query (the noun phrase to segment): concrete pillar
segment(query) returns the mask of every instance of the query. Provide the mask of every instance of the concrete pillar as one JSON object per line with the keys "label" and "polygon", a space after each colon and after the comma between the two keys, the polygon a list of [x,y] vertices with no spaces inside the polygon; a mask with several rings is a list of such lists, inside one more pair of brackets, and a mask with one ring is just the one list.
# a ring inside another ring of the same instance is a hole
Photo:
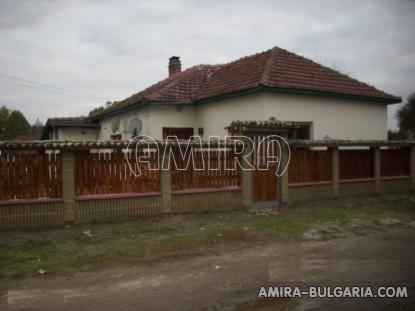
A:
{"label": "concrete pillar", "polygon": [[374,165],[374,170],[375,186],[375,190],[377,195],[381,193],[381,156],[380,147],[373,147]]}
{"label": "concrete pillar", "polygon": [[415,192],[415,146],[411,146],[410,158],[411,164],[411,188],[412,192]]}
{"label": "concrete pillar", "polygon": [[61,153],[62,153],[61,157],[62,161],[62,192],[64,204],[64,222],[71,222],[75,221],[76,217],[75,206],[75,194],[74,165],[74,152],[71,150],[62,150]]}
{"label": "concrete pillar", "polygon": [[[242,204],[244,208],[249,208],[252,203],[252,170],[248,169],[250,168],[249,164],[241,159],[242,173],[241,171],[242,176],[241,176],[242,198]],[[245,146],[245,148],[241,156],[245,156],[250,153],[253,147],[252,144],[253,143],[249,140],[244,140]],[[252,159],[253,154],[251,153],[251,156],[246,160],[251,161]]]}
{"label": "concrete pillar", "polygon": [[332,171],[332,174],[333,192],[333,198],[339,198],[340,193],[339,174],[339,151],[338,147],[332,147],[331,150]]}
{"label": "concrete pillar", "polygon": [[[289,167],[287,167],[284,173],[279,179],[279,186],[280,202],[281,204],[285,204],[289,203],[289,190],[288,183]],[[281,146],[280,165],[280,169],[282,169],[286,167],[288,160],[289,146],[288,146],[283,142],[281,142]],[[287,135],[286,134],[282,136],[286,139],[287,139]]]}
{"label": "concrete pillar", "polygon": [[[172,194],[171,171],[171,167],[172,163],[168,166],[169,157],[169,153],[164,150],[165,149],[160,149],[159,157],[161,157],[162,161],[160,164],[161,174],[161,183],[162,205],[162,210],[164,214],[170,214],[172,211]],[[164,148],[168,148],[167,146]]]}

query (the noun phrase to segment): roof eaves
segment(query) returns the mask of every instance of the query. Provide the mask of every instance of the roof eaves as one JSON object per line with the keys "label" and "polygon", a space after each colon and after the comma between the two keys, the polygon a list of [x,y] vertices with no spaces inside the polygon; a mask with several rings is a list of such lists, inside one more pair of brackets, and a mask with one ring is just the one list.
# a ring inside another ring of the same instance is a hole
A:
{"label": "roof eaves", "polygon": [[383,97],[379,97],[362,95],[342,93],[338,92],[326,91],[314,90],[310,89],[292,88],[275,87],[271,87],[266,85],[260,85],[261,90],[270,92],[281,93],[288,93],[305,95],[322,96],[350,99],[364,100],[375,101],[384,103],[389,104],[400,103],[403,99],[400,97],[393,96]]}
{"label": "roof eaves", "polygon": [[154,100],[150,102],[152,103],[150,104],[159,105],[192,105],[195,103],[192,101],[177,101],[159,100]]}
{"label": "roof eaves", "polygon": [[101,112],[95,115],[90,116],[91,121],[92,120],[97,120],[95,121],[101,120],[110,116],[124,112],[126,112],[137,108],[141,108],[146,106],[152,103],[152,102],[146,99],[143,99],[133,104],[127,105],[123,107],[113,109]]}
{"label": "roof eaves", "polygon": [[64,124],[60,125],[56,125],[52,127],[59,128],[95,128],[99,129],[100,127],[100,125],[98,124]]}
{"label": "roof eaves", "polygon": [[392,96],[388,97],[377,97],[358,95],[316,90],[307,89],[274,87],[271,87],[260,83],[257,87],[226,93],[204,98],[200,98],[194,101],[195,104],[202,104],[211,102],[221,100],[257,93],[262,91],[266,92],[296,94],[305,95],[320,96],[333,97],[347,99],[365,100],[372,101],[380,102],[388,104],[392,104],[399,103],[403,100],[401,97]]}
{"label": "roof eaves", "polygon": [[224,93],[204,98],[202,97],[192,101],[196,104],[203,104],[211,102],[218,100],[228,99],[237,97],[242,96],[253,94],[261,91],[262,87],[262,85],[258,85],[258,86],[252,88],[244,89],[236,91]]}
{"label": "roof eaves", "polygon": [[53,127],[93,127],[98,125],[93,122],[92,122],[90,118],[86,117],[64,117],[60,118],[49,118],[46,123],[48,126]]}

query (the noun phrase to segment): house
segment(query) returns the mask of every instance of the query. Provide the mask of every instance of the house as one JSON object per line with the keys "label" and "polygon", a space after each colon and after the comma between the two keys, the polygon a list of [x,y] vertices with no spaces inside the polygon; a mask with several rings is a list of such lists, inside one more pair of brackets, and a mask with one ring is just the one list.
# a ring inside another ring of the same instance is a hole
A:
{"label": "house", "polygon": [[198,65],[182,71],[180,58],[176,56],[170,57],[168,67],[169,77],[123,100],[115,103],[79,123],[83,125],[90,124],[100,125],[81,137],[77,132],[86,131],[85,127],[76,128],[74,119],[72,128],[55,125],[58,130],[58,138],[80,138],[93,137],[96,132],[96,139],[102,140],[117,139],[127,139],[139,134],[161,139],[169,135],[176,135],[180,138],[187,138],[193,135],[200,135],[204,140],[211,136],[221,136],[245,133],[273,133],[286,132],[290,138],[307,139],[377,139],[382,140],[387,138],[387,105],[401,102],[401,98],[388,94],[369,85],[281,48],[275,47],[269,50],[249,56],[222,65]]}
{"label": "house", "polygon": [[68,140],[96,140],[100,131],[100,127],[99,123],[91,121],[89,118],[83,117],[70,117],[68,118],[49,118],[45,124],[42,133],[41,139]]}

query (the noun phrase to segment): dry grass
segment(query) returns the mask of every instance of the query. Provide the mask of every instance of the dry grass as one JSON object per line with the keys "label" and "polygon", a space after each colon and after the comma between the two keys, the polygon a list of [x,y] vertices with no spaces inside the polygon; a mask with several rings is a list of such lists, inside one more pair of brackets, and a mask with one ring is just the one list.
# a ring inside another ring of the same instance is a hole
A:
{"label": "dry grass", "polygon": [[[245,242],[274,239],[284,240],[289,239],[302,239],[304,233],[311,229],[329,224],[355,233],[362,234],[379,228],[382,219],[398,219],[404,223],[415,219],[415,198],[410,196],[388,196],[384,197],[347,201],[335,201],[295,207],[291,206],[273,210],[251,210],[243,212],[228,213],[153,217],[87,224],[78,224],[61,227],[36,227],[2,230],[0,236],[0,277],[17,277],[37,274],[40,268],[50,273],[77,270],[84,270],[122,263],[130,263],[137,264],[153,262],[165,258],[205,252],[216,245],[238,241]],[[328,233],[321,229],[321,233],[324,238],[336,238],[335,234]],[[90,230],[91,238],[83,232]]]}

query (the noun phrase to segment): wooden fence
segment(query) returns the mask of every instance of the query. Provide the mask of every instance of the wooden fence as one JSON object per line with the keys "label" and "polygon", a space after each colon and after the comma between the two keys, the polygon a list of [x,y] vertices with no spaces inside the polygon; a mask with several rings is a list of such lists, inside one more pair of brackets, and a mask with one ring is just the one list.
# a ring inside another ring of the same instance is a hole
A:
{"label": "wooden fence", "polygon": [[411,172],[410,161],[410,148],[401,148],[381,150],[381,177],[406,176],[410,176]]}
{"label": "wooden fence", "polygon": [[55,152],[49,152],[34,150],[2,150],[0,153],[0,201],[13,200],[25,200],[41,198],[61,198],[62,192],[61,158],[59,153]]}
{"label": "wooden fence", "polygon": [[[304,183],[314,183],[332,181],[332,152],[330,148],[314,150],[304,148],[300,149],[292,149],[289,173],[289,184]],[[339,151],[339,180],[348,180],[367,179],[374,178],[374,149],[344,149]],[[381,155],[380,164],[381,177],[409,177],[411,173],[410,148],[409,147],[398,148],[382,149],[380,152]]]}
{"label": "wooden fence", "polygon": [[382,148],[375,146],[366,147],[359,145],[355,148],[348,146],[341,148],[337,146],[316,149],[310,148],[293,148],[291,156],[288,183],[289,190],[285,202],[308,201],[314,199],[323,199],[341,197],[352,197],[362,195],[370,195],[384,193],[409,193],[415,189],[415,154],[414,147],[402,146],[386,146]]}
{"label": "wooden fence", "polygon": [[374,178],[374,155],[373,150],[367,149],[369,150],[339,150],[339,176],[340,180],[349,180],[369,178]]}
{"label": "wooden fence", "polygon": [[[131,152],[126,152],[121,149],[109,150],[80,150],[74,152],[75,164],[75,196],[116,194],[129,193],[137,193],[160,192],[160,171],[158,168],[158,158],[159,156],[157,152],[151,152],[148,154],[137,154],[137,156]],[[138,161],[138,156],[146,156],[148,162]]]}
{"label": "wooden fence", "polygon": [[193,158],[183,157],[176,147],[174,150],[174,156],[176,160],[176,165],[170,162],[171,168],[172,191],[179,191],[192,189],[215,188],[219,188],[240,187],[241,179],[241,170],[235,161],[236,157],[234,149],[230,148],[223,150],[204,150],[193,153]]}
{"label": "wooden fence", "polygon": [[[146,162],[138,161],[138,157],[126,151],[126,142],[87,143],[72,144],[66,143],[43,143],[3,145],[0,141],[0,226],[27,224],[39,224],[62,223],[66,221],[88,221],[107,218],[194,212],[209,210],[232,210],[249,207],[253,203],[276,198],[281,203],[304,201],[316,199],[403,192],[409,193],[415,189],[415,142],[396,144],[382,142],[365,144],[361,142],[344,144],[321,142],[291,143],[291,160],[287,172],[276,182],[275,167],[268,171],[248,171],[239,169],[228,170],[237,159],[241,163],[241,152],[232,146],[216,144],[213,149],[220,152],[194,151],[188,170],[183,170],[188,159],[178,156],[178,145],[172,147],[177,166],[170,162],[170,170],[160,170],[165,154],[162,148],[139,149],[139,154],[146,158]],[[272,195],[264,195],[265,184],[271,182]]]}
{"label": "wooden fence", "polygon": [[302,148],[303,149],[293,149],[291,153],[291,158],[289,170],[289,184],[303,183],[324,182],[331,180],[331,175],[332,171],[331,166],[331,154],[326,150],[314,150]]}

